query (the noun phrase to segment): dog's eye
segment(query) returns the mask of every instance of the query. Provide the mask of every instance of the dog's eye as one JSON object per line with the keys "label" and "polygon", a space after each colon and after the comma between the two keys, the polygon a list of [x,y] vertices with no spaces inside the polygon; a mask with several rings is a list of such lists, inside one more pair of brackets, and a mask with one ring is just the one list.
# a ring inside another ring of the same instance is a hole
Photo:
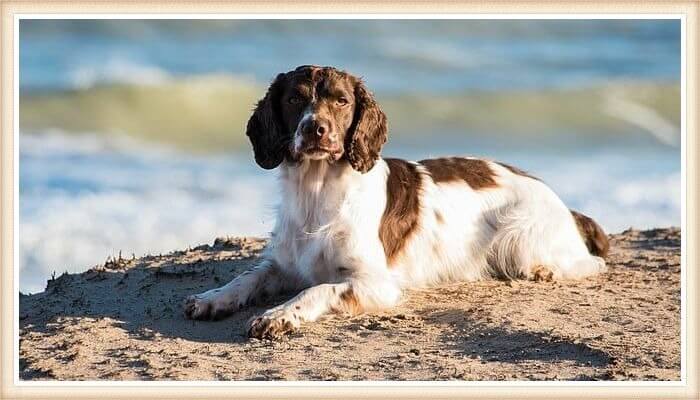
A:
{"label": "dog's eye", "polygon": [[293,96],[289,98],[288,101],[289,104],[298,104],[302,101],[301,100],[300,98],[296,96]]}
{"label": "dog's eye", "polygon": [[340,106],[344,106],[348,104],[348,100],[344,97],[341,97],[337,99],[337,105]]}

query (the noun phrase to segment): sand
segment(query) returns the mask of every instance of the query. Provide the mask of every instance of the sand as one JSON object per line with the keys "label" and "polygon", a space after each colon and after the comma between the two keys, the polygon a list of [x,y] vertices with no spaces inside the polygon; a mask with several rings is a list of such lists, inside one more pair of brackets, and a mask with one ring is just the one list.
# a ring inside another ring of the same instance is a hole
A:
{"label": "sand", "polygon": [[[433,289],[407,292],[403,304],[385,312],[355,316],[329,316],[279,341],[250,340],[245,337],[245,323],[250,317],[265,310],[264,304],[217,322],[190,321],[183,318],[182,303],[185,296],[219,286],[254,264],[266,241],[252,238],[218,239],[212,244],[160,256],[113,260],[80,274],[65,274],[50,280],[44,293],[20,296],[20,379],[28,380],[522,380],[680,380],[680,229],[670,228],[645,231],[629,230],[611,236],[611,253],[608,259],[609,272],[581,281],[541,282],[517,281],[492,281],[456,284]],[[273,299],[268,306],[285,299]]]}

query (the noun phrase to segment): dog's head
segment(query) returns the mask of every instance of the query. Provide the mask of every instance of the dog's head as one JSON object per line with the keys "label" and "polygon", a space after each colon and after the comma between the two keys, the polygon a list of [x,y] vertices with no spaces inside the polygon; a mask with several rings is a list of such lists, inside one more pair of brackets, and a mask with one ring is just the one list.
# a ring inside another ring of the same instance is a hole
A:
{"label": "dog's head", "polygon": [[334,161],[347,160],[354,169],[363,173],[369,171],[374,165],[387,138],[387,126],[386,117],[360,79],[331,67],[301,66],[292,71],[279,74],[270,86],[264,98],[259,101],[248,123],[246,133],[253,146],[256,162],[265,169],[274,169],[285,159],[292,161],[307,159]]}

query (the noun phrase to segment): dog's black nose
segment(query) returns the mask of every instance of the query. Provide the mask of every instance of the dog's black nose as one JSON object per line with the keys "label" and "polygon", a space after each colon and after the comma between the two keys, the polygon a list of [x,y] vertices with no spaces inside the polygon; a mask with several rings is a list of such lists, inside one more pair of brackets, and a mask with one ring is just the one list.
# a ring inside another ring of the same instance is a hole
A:
{"label": "dog's black nose", "polygon": [[328,133],[330,129],[329,128],[329,124],[326,120],[318,119],[313,118],[304,122],[301,128],[303,134],[310,135],[314,134],[318,136],[318,137],[322,137]]}

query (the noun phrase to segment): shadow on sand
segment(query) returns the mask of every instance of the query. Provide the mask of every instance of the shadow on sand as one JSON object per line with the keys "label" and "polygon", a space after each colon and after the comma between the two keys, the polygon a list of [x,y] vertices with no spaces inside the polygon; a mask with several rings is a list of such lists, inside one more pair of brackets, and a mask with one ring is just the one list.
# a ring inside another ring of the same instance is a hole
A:
{"label": "shadow on sand", "polygon": [[447,347],[455,349],[460,354],[478,358],[491,362],[520,363],[532,361],[556,362],[571,361],[578,365],[585,366],[604,367],[612,362],[612,358],[605,352],[591,347],[584,343],[574,342],[569,339],[553,336],[548,333],[514,329],[507,326],[490,326],[481,321],[473,319],[463,310],[457,309],[432,312],[426,317],[426,321],[437,324],[448,325],[452,329],[447,329],[442,339]]}

